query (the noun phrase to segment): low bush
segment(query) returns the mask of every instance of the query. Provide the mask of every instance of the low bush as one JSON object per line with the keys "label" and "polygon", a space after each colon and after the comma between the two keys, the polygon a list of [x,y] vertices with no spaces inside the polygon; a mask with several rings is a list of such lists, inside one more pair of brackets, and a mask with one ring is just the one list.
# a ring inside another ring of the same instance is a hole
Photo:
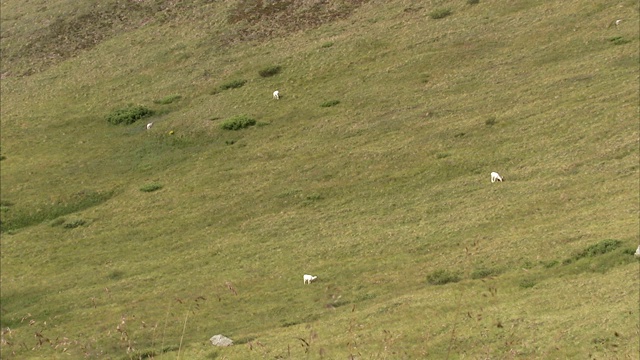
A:
{"label": "low bush", "polygon": [[246,84],[247,80],[242,80],[238,79],[240,80],[234,80],[220,85],[220,90],[225,90],[239,88]]}
{"label": "low bush", "polygon": [[452,11],[448,8],[439,8],[441,9],[436,9],[434,10],[429,14],[432,19],[441,19],[446,17],[452,14]]}
{"label": "low bush", "polygon": [[63,228],[67,229],[71,229],[76,228],[82,226],[86,224],[86,221],[85,221],[81,219],[76,219],[78,220],[73,220],[69,222],[64,223]]}
{"label": "low bush", "polygon": [[128,106],[114,110],[107,116],[107,121],[114,125],[118,125],[123,124],[128,125],[133,123],[140,119],[153,115],[153,111],[150,109],[140,105],[128,105]]}
{"label": "low bush", "polygon": [[434,272],[428,275],[427,278],[428,283],[434,285],[443,285],[449,283],[454,283],[460,281],[460,277],[457,273],[446,270],[441,269]]}
{"label": "low bush", "polygon": [[153,183],[154,184],[149,184],[145,185],[140,188],[140,191],[145,192],[151,192],[156,191],[162,189],[163,186],[161,184]]}
{"label": "low bush", "polygon": [[519,285],[522,288],[531,288],[535,286],[537,282],[533,279],[529,278],[525,279],[520,280]]}
{"label": "low bush", "polygon": [[256,120],[244,115],[239,115],[228,119],[222,122],[221,127],[224,130],[238,130],[243,129],[256,124]]}
{"label": "low bush", "polygon": [[324,107],[331,107],[339,104],[341,102],[338,100],[332,100],[324,102],[319,106]]}
{"label": "low bush", "polygon": [[480,279],[490,277],[490,276],[494,276],[498,274],[498,271],[494,269],[486,268],[477,268],[472,272],[471,277],[473,279]]}
{"label": "low bush", "polygon": [[620,36],[616,36],[609,39],[609,41],[615,45],[622,45],[631,42],[631,41],[632,40],[626,39]]}
{"label": "low bush", "polygon": [[279,74],[281,71],[281,66],[271,66],[261,70],[258,72],[260,76],[264,78],[273,76]]}
{"label": "low bush", "polygon": [[181,99],[183,97],[180,95],[172,95],[158,100],[154,100],[154,103],[159,104],[166,105],[174,102]]}
{"label": "low bush", "polygon": [[612,251],[618,248],[622,243],[621,241],[617,240],[607,239],[586,248],[574,256],[575,260],[586,257],[592,257],[604,254]]}

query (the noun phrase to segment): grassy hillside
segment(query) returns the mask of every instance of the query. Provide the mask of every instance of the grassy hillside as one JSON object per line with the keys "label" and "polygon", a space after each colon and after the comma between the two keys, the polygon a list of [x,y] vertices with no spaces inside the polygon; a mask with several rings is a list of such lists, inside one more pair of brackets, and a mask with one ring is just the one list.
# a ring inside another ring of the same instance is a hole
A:
{"label": "grassy hillside", "polygon": [[[1,162],[1,318],[3,359],[138,359],[142,358],[221,359],[618,358],[636,358],[640,352],[640,266],[633,254],[640,241],[639,11],[637,1],[409,1],[191,1],[28,1],[2,1]],[[140,105],[153,113],[127,126],[108,123],[109,114],[132,105]],[[255,124],[239,130],[225,130],[222,125],[240,115],[255,120]],[[218,333],[232,338],[234,347],[213,348],[207,340]],[[506,181],[490,184],[489,172],[498,171]],[[303,285],[302,274],[318,275],[316,283]],[[282,99],[271,99],[276,88]]]}

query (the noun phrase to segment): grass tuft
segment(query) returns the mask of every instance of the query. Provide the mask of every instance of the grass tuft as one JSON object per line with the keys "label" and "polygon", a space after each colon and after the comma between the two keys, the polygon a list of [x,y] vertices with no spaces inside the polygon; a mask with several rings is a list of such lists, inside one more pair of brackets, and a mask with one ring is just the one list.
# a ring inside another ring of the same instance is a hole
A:
{"label": "grass tuft", "polygon": [[153,192],[159,190],[163,188],[163,185],[155,183],[151,183],[153,184],[148,184],[141,187],[139,190],[143,192]]}
{"label": "grass tuft", "polygon": [[447,8],[438,8],[440,9],[436,9],[429,13],[429,16],[433,19],[441,19],[451,15],[452,13],[451,9]]}
{"label": "grass tuft", "polygon": [[170,104],[181,99],[183,97],[180,95],[171,95],[164,98],[156,100],[154,100],[154,103],[164,105]]}
{"label": "grass tuft", "polygon": [[264,78],[269,77],[275,76],[281,72],[282,68],[281,66],[271,66],[261,70],[258,72],[260,76]]}
{"label": "grass tuft", "polygon": [[238,130],[243,129],[256,124],[256,120],[247,116],[243,115],[239,115],[228,119],[222,122],[221,127],[224,130]]}
{"label": "grass tuft", "polygon": [[220,91],[221,90],[226,90],[239,88],[245,85],[247,81],[248,80],[238,79],[237,80],[233,80],[223,84],[219,86]]}
{"label": "grass tuft", "polygon": [[140,105],[128,105],[128,106],[121,108],[113,110],[110,114],[107,115],[107,121],[114,125],[118,125],[122,124],[127,125],[131,124],[143,118],[153,115],[153,111],[150,109]]}
{"label": "grass tuft", "polygon": [[442,269],[433,272],[427,276],[427,280],[429,284],[436,285],[442,285],[450,283],[454,283],[460,281],[460,277],[458,273]]}
{"label": "grass tuft", "polygon": [[337,105],[341,102],[338,100],[329,100],[324,102],[319,106],[324,107],[332,107]]}

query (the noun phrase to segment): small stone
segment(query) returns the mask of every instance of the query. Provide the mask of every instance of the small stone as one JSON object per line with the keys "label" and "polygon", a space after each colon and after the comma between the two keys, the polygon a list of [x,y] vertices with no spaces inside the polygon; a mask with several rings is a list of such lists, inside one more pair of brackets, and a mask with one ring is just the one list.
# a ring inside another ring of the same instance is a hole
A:
{"label": "small stone", "polygon": [[224,347],[233,345],[233,341],[230,339],[222,335],[218,334],[210,338],[210,341],[213,346],[220,346]]}

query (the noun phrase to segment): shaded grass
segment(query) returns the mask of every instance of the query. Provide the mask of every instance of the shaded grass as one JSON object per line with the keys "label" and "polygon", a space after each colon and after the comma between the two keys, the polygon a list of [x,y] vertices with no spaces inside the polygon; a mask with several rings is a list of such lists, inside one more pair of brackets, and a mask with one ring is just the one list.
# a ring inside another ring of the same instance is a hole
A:
{"label": "shaded grass", "polygon": [[18,205],[12,206],[10,210],[3,212],[0,226],[1,232],[14,231],[26,227],[52,220],[57,218],[63,216],[84,210],[102,204],[117,194],[113,191],[81,191],[71,195],[52,204],[45,205],[37,209],[22,207]]}

